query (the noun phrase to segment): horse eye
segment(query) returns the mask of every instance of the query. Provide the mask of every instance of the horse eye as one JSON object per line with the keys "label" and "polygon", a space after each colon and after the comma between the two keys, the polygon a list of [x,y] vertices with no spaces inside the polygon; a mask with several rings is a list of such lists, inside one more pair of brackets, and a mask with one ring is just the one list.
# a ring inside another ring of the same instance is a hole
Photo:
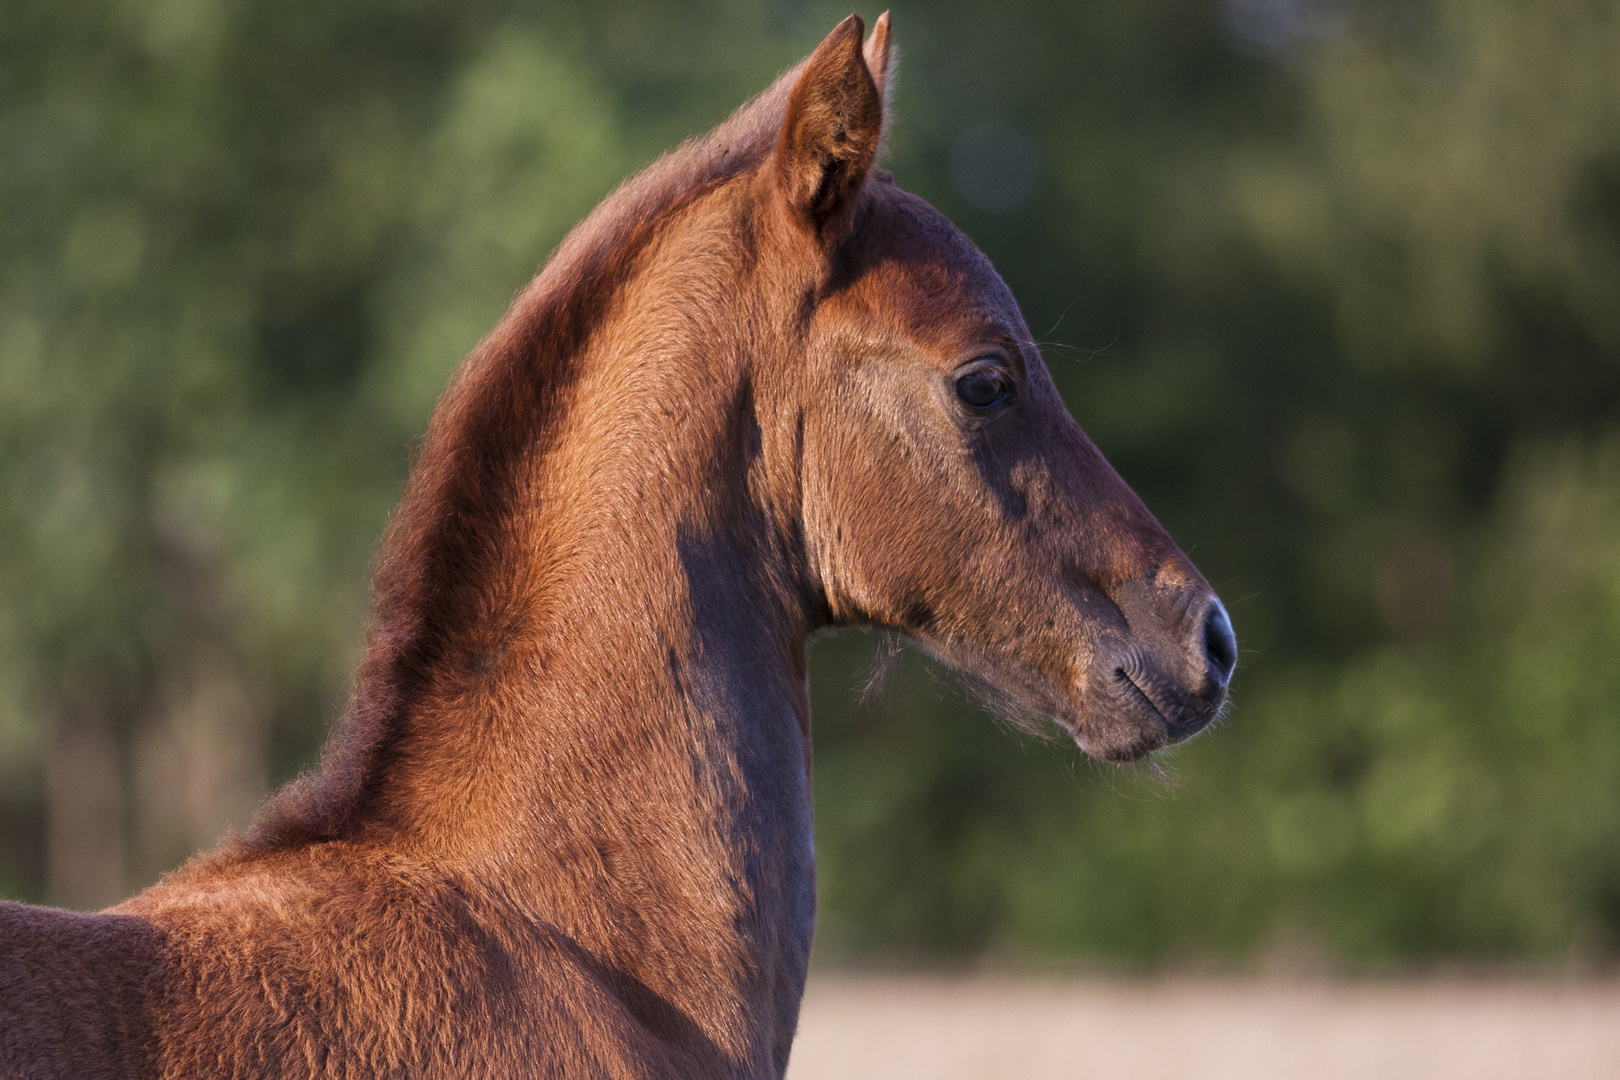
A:
{"label": "horse eye", "polygon": [[959,399],[971,409],[983,411],[1010,402],[1013,392],[1011,381],[1006,372],[1000,368],[985,367],[970,371],[957,379],[955,386]]}

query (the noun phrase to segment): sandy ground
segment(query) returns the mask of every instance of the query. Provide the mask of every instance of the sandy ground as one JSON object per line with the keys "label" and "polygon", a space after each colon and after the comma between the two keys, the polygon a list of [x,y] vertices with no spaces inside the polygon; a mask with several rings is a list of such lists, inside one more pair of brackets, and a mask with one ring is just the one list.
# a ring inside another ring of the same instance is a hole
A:
{"label": "sandy ground", "polygon": [[1539,983],[1524,981],[1312,982],[1172,979],[1139,981],[817,975],[810,982],[787,1080],[1041,1080],[1063,1078],[1214,1080],[1350,1080],[1540,1080],[1620,1080],[1620,982]]}

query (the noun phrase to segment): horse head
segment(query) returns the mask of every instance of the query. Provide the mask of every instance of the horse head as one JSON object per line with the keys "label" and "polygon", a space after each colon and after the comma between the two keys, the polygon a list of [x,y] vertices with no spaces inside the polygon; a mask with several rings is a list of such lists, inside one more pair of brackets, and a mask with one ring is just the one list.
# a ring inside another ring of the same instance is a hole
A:
{"label": "horse head", "polygon": [[798,73],[776,147],[753,189],[776,268],[770,283],[782,296],[785,346],[760,357],[761,413],[794,417],[793,433],[779,440],[780,471],[796,478],[809,577],[825,622],[898,630],[995,690],[1015,717],[1052,717],[1093,756],[1130,760],[1198,732],[1220,712],[1236,662],[1236,644],[1228,615],[1214,591],[1070,416],[1010,292],[984,255],[940,213],[872,167],[882,141],[889,56],[887,15],[862,49],[862,23],[852,15],[823,42]]}

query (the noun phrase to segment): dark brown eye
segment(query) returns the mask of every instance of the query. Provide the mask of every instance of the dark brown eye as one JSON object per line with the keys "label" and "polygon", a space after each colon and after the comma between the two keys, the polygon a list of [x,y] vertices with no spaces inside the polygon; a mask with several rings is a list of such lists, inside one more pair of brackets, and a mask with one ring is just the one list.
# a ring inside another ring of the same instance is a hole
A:
{"label": "dark brown eye", "polygon": [[966,406],[976,411],[988,411],[1010,403],[1015,395],[1011,375],[1003,368],[992,366],[976,367],[960,376],[955,383],[957,396]]}

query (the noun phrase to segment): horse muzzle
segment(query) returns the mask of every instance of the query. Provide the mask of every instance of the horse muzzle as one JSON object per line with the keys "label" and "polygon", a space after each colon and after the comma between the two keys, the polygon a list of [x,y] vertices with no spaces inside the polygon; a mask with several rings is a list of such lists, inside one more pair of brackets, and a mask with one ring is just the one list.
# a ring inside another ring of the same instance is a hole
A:
{"label": "horse muzzle", "polygon": [[1094,650],[1084,678],[1082,717],[1074,732],[1078,744],[1090,755],[1108,760],[1129,761],[1198,734],[1220,714],[1237,663],[1236,643],[1229,616],[1218,598],[1207,590],[1160,590],[1134,582],[1120,588],[1113,599],[1126,619],[1122,632],[1104,634]]}

